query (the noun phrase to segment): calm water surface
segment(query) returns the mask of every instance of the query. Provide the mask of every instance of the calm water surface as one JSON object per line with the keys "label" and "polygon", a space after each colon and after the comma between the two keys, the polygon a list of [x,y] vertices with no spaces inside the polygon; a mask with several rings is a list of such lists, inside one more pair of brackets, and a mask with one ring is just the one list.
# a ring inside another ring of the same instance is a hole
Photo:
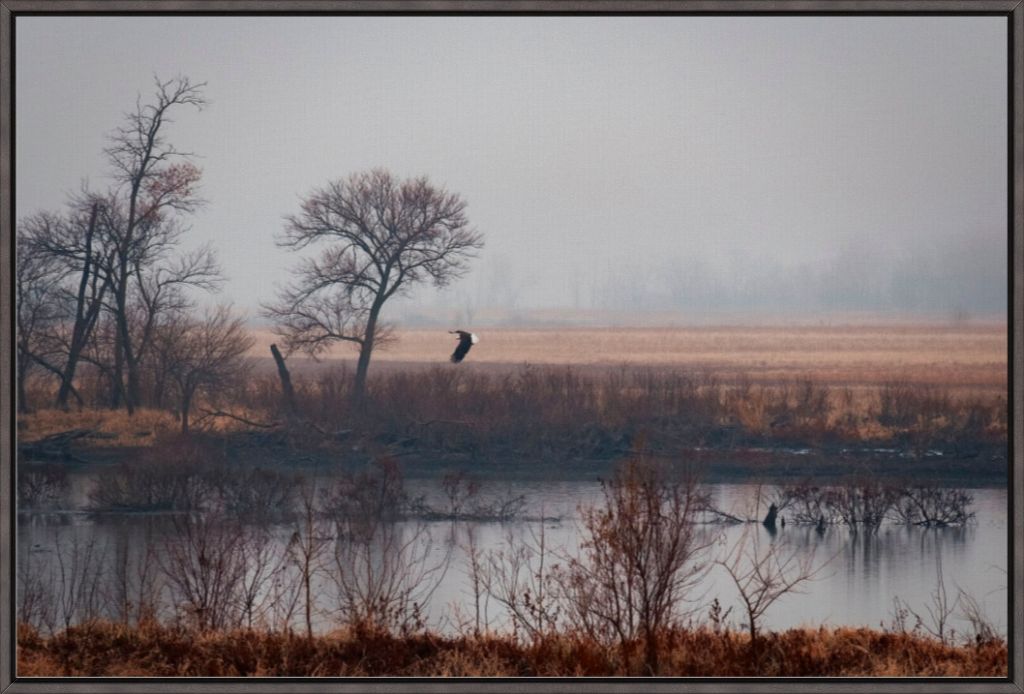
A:
{"label": "calm water surface", "polygon": [[[852,533],[843,526],[830,527],[823,533],[790,523],[773,535],[759,524],[703,526],[715,543],[708,558],[721,557],[739,541],[744,532],[753,533],[761,544],[781,543],[787,554],[813,555],[815,564],[823,566],[815,581],[804,584],[801,594],[786,595],[768,610],[763,624],[773,630],[802,625],[861,625],[873,627],[891,623],[895,597],[923,615],[937,585],[940,569],[951,600],[961,588],[980,603],[990,621],[1005,635],[1007,620],[1007,493],[1005,489],[972,489],[976,522],[964,528],[928,529],[885,523],[874,533]],[[453,630],[457,615],[474,614],[467,548],[472,543],[485,553],[505,548],[510,538],[514,541],[536,536],[543,525],[547,545],[556,554],[574,554],[579,544],[578,506],[600,500],[600,487],[594,482],[493,482],[480,493],[498,496],[522,494],[527,501],[524,520],[506,523],[428,522],[423,539],[438,565],[447,558],[447,566],[426,607],[427,625],[444,630]],[[31,560],[38,568],[52,565],[58,551],[68,552],[72,539],[95,539],[107,562],[119,552],[136,552],[148,542],[159,545],[161,535],[172,531],[168,517],[159,515],[117,514],[94,515],[72,512],[20,515],[17,532],[19,567]],[[713,568],[695,592],[699,619],[705,619],[708,605],[716,597],[724,608],[734,607],[730,618],[736,627],[741,623],[737,591],[721,567]],[[719,484],[710,486],[718,507],[746,517],[757,490],[754,486]],[[316,588],[323,607],[317,617],[318,629],[327,630],[338,624],[326,608],[331,601],[331,585],[321,576]],[[506,617],[494,599],[481,600],[482,619],[496,629],[507,625]],[[435,481],[408,480],[407,489],[431,502],[441,498]],[[283,547],[293,531],[289,525],[274,528],[276,541]],[[968,625],[958,618],[952,625],[960,632]]]}

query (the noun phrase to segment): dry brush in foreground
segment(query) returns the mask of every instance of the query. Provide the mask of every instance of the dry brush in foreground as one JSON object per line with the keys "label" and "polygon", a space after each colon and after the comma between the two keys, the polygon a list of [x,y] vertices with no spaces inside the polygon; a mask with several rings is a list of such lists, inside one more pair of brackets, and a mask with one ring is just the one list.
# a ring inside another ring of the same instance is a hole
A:
{"label": "dry brush in foreground", "polygon": [[[510,635],[492,635],[448,637],[428,632],[401,637],[381,632],[343,631],[310,639],[290,633],[242,630],[199,633],[150,623],[135,628],[103,622],[77,626],[46,639],[26,625],[18,629],[17,671],[19,676],[466,676],[622,676],[644,672],[641,662],[624,662],[619,648],[605,646],[579,633],[552,634],[536,640],[521,641]],[[1006,642],[996,640],[954,647],[920,635],[856,628],[825,628],[766,633],[754,658],[746,634],[708,629],[667,629],[659,636],[659,676],[895,676],[1006,677],[1008,657]]]}

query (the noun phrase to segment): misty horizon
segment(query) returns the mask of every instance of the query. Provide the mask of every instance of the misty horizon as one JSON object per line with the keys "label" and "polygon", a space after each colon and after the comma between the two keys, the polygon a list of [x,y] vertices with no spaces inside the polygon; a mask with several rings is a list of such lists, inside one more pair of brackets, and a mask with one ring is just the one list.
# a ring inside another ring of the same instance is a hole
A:
{"label": "misty horizon", "polygon": [[255,320],[300,258],[273,243],[309,190],[379,165],[402,177],[424,175],[467,200],[469,218],[486,243],[467,275],[442,291],[420,286],[386,306],[384,319],[412,326],[463,320],[514,324],[561,312],[614,322],[624,315],[693,323],[869,314],[944,319],[1004,316],[1007,308],[1007,139],[1005,19],[994,17],[18,17],[17,56],[16,218],[59,208],[84,180],[101,190],[106,184],[102,152],[108,135],[139,96],[148,98],[154,74],[206,82],[207,109],[176,115],[168,140],[198,155],[205,206],[189,219],[185,247],[213,243],[228,279],[222,291],[200,303],[230,302]]}

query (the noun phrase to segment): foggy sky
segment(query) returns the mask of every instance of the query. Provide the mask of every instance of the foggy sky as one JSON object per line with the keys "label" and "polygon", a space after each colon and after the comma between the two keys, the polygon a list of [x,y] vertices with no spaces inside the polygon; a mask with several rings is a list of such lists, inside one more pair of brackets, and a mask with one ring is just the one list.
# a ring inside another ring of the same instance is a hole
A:
{"label": "foggy sky", "polygon": [[200,113],[180,110],[166,132],[168,141],[199,154],[207,205],[192,219],[188,245],[214,242],[229,280],[220,296],[255,315],[297,260],[273,242],[305,193],[327,181],[381,165],[402,176],[426,175],[468,200],[468,215],[487,243],[469,276],[445,292],[419,291],[385,317],[413,317],[421,310],[461,311],[491,306],[677,310],[685,313],[863,311],[1004,313],[1007,282],[1006,18],[987,17],[19,17],[16,21],[16,216],[59,207],[84,179],[97,188],[105,187],[104,139],[140,95],[151,96],[153,75],[206,81],[210,105]]}

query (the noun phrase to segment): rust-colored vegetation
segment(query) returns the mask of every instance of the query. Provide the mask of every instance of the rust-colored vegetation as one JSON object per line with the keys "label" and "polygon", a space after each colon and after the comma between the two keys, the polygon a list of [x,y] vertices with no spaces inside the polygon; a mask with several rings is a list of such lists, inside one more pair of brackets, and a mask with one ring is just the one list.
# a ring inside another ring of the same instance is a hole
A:
{"label": "rust-colored vegetation", "polygon": [[[311,423],[298,439],[345,440],[345,450],[379,448],[378,453],[416,455],[435,460],[471,457],[542,460],[611,460],[629,451],[640,437],[651,450],[670,454],[693,448],[733,449],[766,446],[829,448],[856,446],[897,449],[911,459],[937,451],[943,459],[975,459],[1006,450],[1007,422],[1005,327],[888,327],[595,330],[494,330],[464,365],[432,364],[431,344],[448,336],[422,330],[406,331],[382,353],[368,377],[366,398],[354,399],[351,366],[341,353],[317,364],[290,357],[296,411],[285,411],[280,383],[265,349],[248,367],[245,375],[195,399],[191,427],[197,433],[221,433],[244,430],[280,433],[297,420]],[[19,442],[30,444],[62,430],[85,429],[91,433],[74,443],[79,449],[151,446],[178,428],[173,402],[161,400],[159,371],[140,373],[140,406],[132,417],[104,408],[109,395],[105,381],[85,367],[77,389],[84,405],[71,413],[43,408],[53,400],[53,381],[42,374],[30,381],[27,400],[37,409],[19,417]]]}
{"label": "rust-colored vegetation", "polygon": [[[476,676],[606,676],[643,674],[642,643],[635,643],[636,659],[625,662],[620,648],[607,646],[578,633],[551,634],[526,642],[507,635],[491,635],[447,637],[432,633],[401,636],[352,629],[310,639],[292,633],[239,630],[200,633],[150,623],[135,627],[99,622],[72,628],[47,639],[25,625],[18,630],[17,672],[19,676]],[[795,629],[763,635],[757,657],[752,656],[748,635],[705,628],[669,628],[658,634],[660,676],[907,676],[1006,677],[1008,648],[1001,640],[953,646],[920,635],[856,628]]]}

